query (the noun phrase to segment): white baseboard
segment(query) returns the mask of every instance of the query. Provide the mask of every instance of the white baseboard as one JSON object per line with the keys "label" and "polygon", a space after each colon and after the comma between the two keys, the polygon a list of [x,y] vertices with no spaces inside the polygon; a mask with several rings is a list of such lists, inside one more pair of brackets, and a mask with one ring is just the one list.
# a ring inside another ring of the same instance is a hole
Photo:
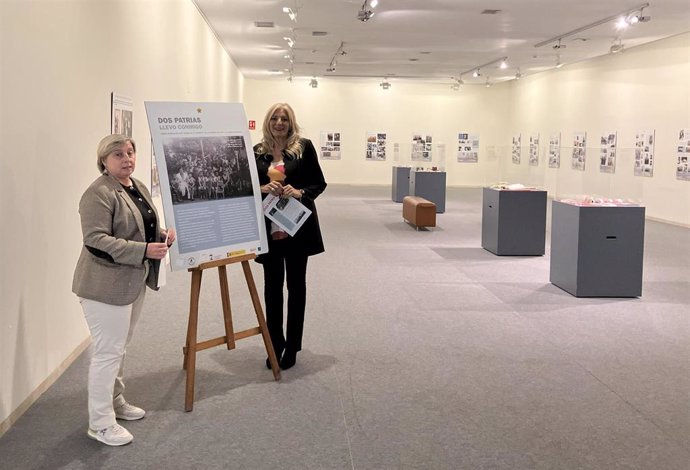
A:
{"label": "white baseboard", "polygon": [[91,337],[89,336],[80,344],[75,349],[46,379],[4,420],[0,424],[0,438],[40,397],[44,392],[50,388],[64,372],[79,356],[91,343]]}

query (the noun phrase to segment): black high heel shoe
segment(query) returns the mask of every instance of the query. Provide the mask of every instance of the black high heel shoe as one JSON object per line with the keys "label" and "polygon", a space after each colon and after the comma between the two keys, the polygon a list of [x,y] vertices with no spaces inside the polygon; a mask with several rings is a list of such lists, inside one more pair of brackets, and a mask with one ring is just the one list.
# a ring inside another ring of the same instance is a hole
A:
{"label": "black high heel shoe", "polygon": [[[281,364],[281,360],[282,350],[280,353],[276,352],[276,358],[279,363],[280,364]],[[266,361],[265,365],[266,364],[267,369],[271,370],[270,358],[267,357]]]}
{"label": "black high heel shoe", "polygon": [[280,361],[280,365],[281,369],[286,370],[292,367],[296,364],[296,357],[297,351],[290,351],[286,350],[282,357]]}

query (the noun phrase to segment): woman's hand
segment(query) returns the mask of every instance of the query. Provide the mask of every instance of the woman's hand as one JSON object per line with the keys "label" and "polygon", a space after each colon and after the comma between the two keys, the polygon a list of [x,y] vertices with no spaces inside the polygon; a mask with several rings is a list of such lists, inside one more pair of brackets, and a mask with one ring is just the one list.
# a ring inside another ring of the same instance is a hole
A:
{"label": "woman's hand", "polygon": [[146,250],[146,258],[159,260],[164,258],[168,251],[168,245],[164,242],[159,243],[148,243]]}
{"label": "woman's hand", "polygon": [[282,184],[278,181],[272,181],[267,184],[262,186],[261,187],[261,192],[265,194],[271,194],[276,196],[280,196],[284,193],[284,188]]}
{"label": "woman's hand", "polygon": [[281,196],[285,198],[292,197],[299,199],[302,197],[302,191],[298,189],[296,189],[290,185],[287,185],[283,186],[283,196]]}
{"label": "woman's hand", "polygon": [[163,229],[161,232],[166,244],[168,247],[172,246],[172,245],[176,239],[176,233],[173,227],[168,229]]}

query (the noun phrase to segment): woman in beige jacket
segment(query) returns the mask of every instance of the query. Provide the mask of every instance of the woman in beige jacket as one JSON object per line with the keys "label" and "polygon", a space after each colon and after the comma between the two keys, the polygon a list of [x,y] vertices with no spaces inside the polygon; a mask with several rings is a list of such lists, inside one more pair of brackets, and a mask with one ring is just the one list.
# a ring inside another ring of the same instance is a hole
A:
{"label": "woman in beige jacket", "polygon": [[123,396],[124,388],[122,377],[125,350],[141,312],[147,286],[156,291],[160,265],[175,237],[174,229],[165,230],[159,226],[157,214],[149,192],[142,182],[132,177],[136,162],[136,145],[133,139],[115,133],[102,139],[97,148],[97,165],[101,174],[82,195],[79,206],[83,236],[83,245],[73,278],[73,292],[78,296],[92,336],[92,356],[89,371],[88,397],[89,419],[88,436],[108,445],[123,445],[132,441],[133,437],[125,428],[117,424],[116,419],[135,420],[145,417],[145,410],[128,403]]}

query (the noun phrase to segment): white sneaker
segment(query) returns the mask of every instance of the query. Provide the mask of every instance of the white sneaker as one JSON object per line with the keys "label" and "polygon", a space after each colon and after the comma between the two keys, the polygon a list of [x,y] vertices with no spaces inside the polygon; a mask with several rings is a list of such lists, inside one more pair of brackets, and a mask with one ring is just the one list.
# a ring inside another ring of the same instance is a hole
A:
{"label": "white sneaker", "polygon": [[110,446],[121,446],[130,443],[133,439],[133,435],[130,433],[123,427],[118,424],[115,424],[97,431],[90,428],[88,429],[87,433],[89,437]]}
{"label": "white sneaker", "polygon": [[117,419],[127,420],[130,421],[142,419],[146,413],[143,409],[130,404],[126,402],[122,403],[124,404],[114,407],[114,411]]}

